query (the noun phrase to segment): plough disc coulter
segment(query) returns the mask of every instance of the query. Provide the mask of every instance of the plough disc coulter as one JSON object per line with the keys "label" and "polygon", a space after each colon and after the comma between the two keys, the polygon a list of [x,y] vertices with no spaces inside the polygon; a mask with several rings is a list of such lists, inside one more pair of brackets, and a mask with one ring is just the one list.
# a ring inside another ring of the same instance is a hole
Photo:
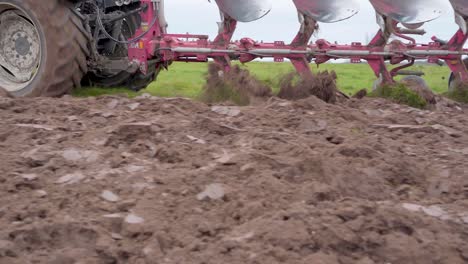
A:
{"label": "plough disc coulter", "polygon": [[[0,0],[0,21],[4,26],[0,32],[0,86],[16,96],[60,95],[84,82],[92,85],[111,86],[126,85],[135,90],[143,88],[154,80],[161,69],[169,68],[173,61],[196,62],[207,62],[211,60],[220,65],[226,71],[230,70],[231,61],[235,60],[246,63],[256,59],[272,58],[277,62],[290,61],[300,75],[311,75],[310,63],[320,64],[337,59],[346,59],[353,63],[367,62],[382,84],[393,84],[395,76],[408,72],[404,70],[418,60],[436,64],[446,64],[452,70],[451,85],[468,84],[468,71],[462,59],[468,52],[464,47],[468,37],[468,0],[369,0],[376,12],[379,30],[368,44],[358,42],[343,44],[321,39],[310,44],[310,39],[321,23],[341,23],[357,14],[360,8],[358,0],[292,0],[299,14],[298,33],[293,40],[267,43],[246,37],[236,41],[232,39],[238,22],[251,22],[267,16],[271,9],[273,0],[214,0],[222,14],[218,35],[211,41],[206,35],[180,34],[169,33],[164,10],[164,0],[70,0],[66,2],[59,0],[40,1],[34,0]],[[436,23],[436,19],[451,10],[443,10],[449,1],[455,12],[455,21],[459,28],[448,41],[433,37],[430,43],[417,43],[412,36],[425,34],[424,23]],[[47,10],[55,10],[57,16],[68,17],[67,21],[54,22]],[[387,69],[389,64],[398,65],[391,70]],[[69,51],[65,54],[59,52]]]}
{"label": "plough disc coulter", "polygon": [[263,17],[269,13],[272,7],[271,1],[259,0],[240,0],[236,1],[224,0],[215,0],[221,11],[237,21],[242,22],[251,22],[259,19]]}
{"label": "plough disc coulter", "polygon": [[328,23],[332,23],[340,21],[345,20],[353,16],[359,12],[359,3],[355,0],[351,0],[347,1],[337,0],[324,1],[324,0],[319,1],[301,0],[292,0],[300,13],[313,19],[318,22]]}
{"label": "plough disc coulter", "polygon": [[466,0],[450,0],[451,3],[454,8],[458,14],[462,15],[463,16],[468,16],[468,5]]}
{"label": "plough disc coulter", "polygon": [[440,17],[443,13],[443,2],[436,0],[414,0],[410,1],[404,0],[370,0],[377,12],[394,20],[398,22],[410,25],[413,24],[419,24],[431,21],[436,19]]}

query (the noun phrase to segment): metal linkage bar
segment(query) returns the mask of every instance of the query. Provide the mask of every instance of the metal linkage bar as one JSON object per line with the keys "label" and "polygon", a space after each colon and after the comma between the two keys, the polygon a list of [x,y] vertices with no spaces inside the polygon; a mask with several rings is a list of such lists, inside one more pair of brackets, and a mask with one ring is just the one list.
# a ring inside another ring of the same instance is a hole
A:
{"label": "metal linkage bar", "polygon": [[[376,57],[387,57],[387,60],[397,59],[400,61],[416,59],[421,60],[427,60],[433,57],[446,60],[456,59],[461,56],[468,55],[468,49],[457,51],[429,48],[425,45],[402,49],[373,49],[366,46],[359,47],[359,45],[333,45],[323,40],[319,40],[317,44],[308,46],[306,50],[296,50],[292,45],[284,45],[280,48],[274,43],[256,43],[249,47],[242,43],[247,39],[237,42],[231,43],[231,49],[217,49],[209,43],[204,47],[200,47],[198,42],[186,42],[178,43],[178,41],[170,42],[174,45],[161,44],[162,47],[165,46],[173,53],[173,58],[182,57],[196,57],[201,54],[209,58],[213,58],[220,55],[233,57],[238,60],[244,63],[260,58],[302,59],[305,56],[314,58],[320,64],[333,59],[351,59],[356,58],[364,60],[370,60]],[[205,59],[200,61],[207,61]]]}

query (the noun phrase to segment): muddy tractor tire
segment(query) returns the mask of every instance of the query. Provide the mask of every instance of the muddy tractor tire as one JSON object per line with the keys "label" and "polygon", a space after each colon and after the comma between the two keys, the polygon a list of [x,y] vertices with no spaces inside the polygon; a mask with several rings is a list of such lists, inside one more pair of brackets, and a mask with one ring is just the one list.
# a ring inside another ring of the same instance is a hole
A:
{"label": "muddy tractor tire", "polygon": [[133,74],[123,71],[114,75],[110,76],[104,76],[98,75],[94,73],[90,73],[84,78],[83,83],[84,86],[94,86],[108,88],[122,87],[126,87],[133,91],[139,91],[147,87],[151,82],[155,81],[157,77],[162,69],[161,65],[149,64],[148,73],[144,74],[140,72],[134,73]]}
{"label": "muddy tractor tire", "polygon": [[31,0],[0,0],[0,87],[6,90],[14,97],[50,96],[54,97],[63,95],[70,92],[74,88],[80,86],[81,79],[87,71],[88,41],[82,21],[78,15],[74,13],[72,3],[66,0],[49,0],[45,1]]}
{"label": "muddy tractor tire", "polygon": [[[82,81],[85,86],[93,86],[109,88],[120,87],[126,87],[134,91],[138,91],[145,88],[156,79],[161,69],[161,65],[150,63],[147,74],[144,74],[139,71],[135,73],[130,73],[124,70],[115,74],[105,75],[93,72],[89,72]],[[139,15],[133,15],[123,20],[122,27],[122,39],[129,40],[134,36],[141,25],[141,20]],[[127,45],[118,44],[118,51],[113,54],[118,58],[121,57],[127,57],[128,55]]]}

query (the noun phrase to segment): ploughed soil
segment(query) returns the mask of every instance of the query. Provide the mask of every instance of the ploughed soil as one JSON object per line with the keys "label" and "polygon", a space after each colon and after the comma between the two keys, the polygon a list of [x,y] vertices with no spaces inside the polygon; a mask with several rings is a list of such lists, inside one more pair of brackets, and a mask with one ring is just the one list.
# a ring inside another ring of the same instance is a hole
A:
{"label": "ploughed soil", "polygon": [[42,263],[63,264],[137,263],[142,264],[188,263],[192,264],[249,263],[359,264],[410,263],[468,263],[468,107],[446,101],[440,102],[434,110],[420,110],[395,104],[382,99],[352,99],[330,105],[314,97],[293,101],[272,98],[255,106],[239,107],[224,105],[213,106],[178,98],[170,99],[142,96],[133,100],[121,97],[38,99],[0,98],[0,264]]}

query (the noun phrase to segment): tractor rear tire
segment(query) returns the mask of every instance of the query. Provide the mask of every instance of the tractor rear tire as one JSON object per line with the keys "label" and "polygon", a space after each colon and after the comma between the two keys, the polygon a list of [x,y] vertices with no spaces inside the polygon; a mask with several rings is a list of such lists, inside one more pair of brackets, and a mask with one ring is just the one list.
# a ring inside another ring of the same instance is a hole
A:
{"label": "tractor rear tire", "polygon": [[46,96],[57,97],[68,93],[74,88],[80,87],[81,79],[87,71],[87,58],[89,54],[87,33],[83,26],[83,22],[79,16],[74,13],[72,1],[62,0],[49,0],[45,1],[31,0],[0,0],[0,20],[2,31],[7,33],[0,32],[0,88],[7,90],[13,97],[27,97]]}
{"label": "tractor rear tire", "polygon": [[116,88],[125,87],[133,91],[137,92],[141,90],[146,88],[148,85],[156,80],[162,68],[162,66],[158,64],[149,64],[148,69],[148,73],[144,74],[139,71],[133,74],[123,71],[119,73],[112,76],[98,76],[92,73],[90,73],[84,78],[82,82],[84,86],[93,86],[107,88]]}
{"label": "tractor rear tire", "polygon": [[[88,73],[83,80],[83,85],[88,86],[94,86],[107,88],[124,87],[134,91],[139,91],[145,88],[156,79],[161,69],[161,65],[156,64],[152,64],[148,65],[148,74],[143,74],[142,72],[138,71],[134,73],[130,73],[126,71],[122,71],[112,75],[103,75],[91,72]],[[141,25],[141,20],[138,15],[133,15],[123,21],[123,29],[125,29],[121,36],[127,40],[132,38],[140,27]],[[122,48],[119,53],[116,54],[117,57],[128,57],[128,52],[125,44],[125,48]]]}

